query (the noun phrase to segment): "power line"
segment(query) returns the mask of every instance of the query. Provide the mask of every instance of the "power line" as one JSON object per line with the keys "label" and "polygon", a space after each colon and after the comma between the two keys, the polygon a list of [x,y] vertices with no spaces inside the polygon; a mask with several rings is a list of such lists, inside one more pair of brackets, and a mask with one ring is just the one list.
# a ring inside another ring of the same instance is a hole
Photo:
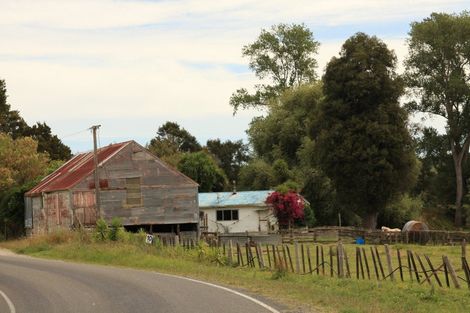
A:
{"label": "power line", "polygon": [[60,139],[62,139],[73,136],[83,133],[90,130],[90,128],[88,128],[77,132],[66,135],[61,137]]}

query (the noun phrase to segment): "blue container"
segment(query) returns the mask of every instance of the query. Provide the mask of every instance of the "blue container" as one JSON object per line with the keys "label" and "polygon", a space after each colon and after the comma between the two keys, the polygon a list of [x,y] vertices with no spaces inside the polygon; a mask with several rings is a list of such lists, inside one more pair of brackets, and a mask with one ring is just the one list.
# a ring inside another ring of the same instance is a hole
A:
{"label": "blue container", "polygon": [[365,243],[365,242],[364,238],[360,237],[357,237],[356,240],[356,244],[360,245],[364,245]]}

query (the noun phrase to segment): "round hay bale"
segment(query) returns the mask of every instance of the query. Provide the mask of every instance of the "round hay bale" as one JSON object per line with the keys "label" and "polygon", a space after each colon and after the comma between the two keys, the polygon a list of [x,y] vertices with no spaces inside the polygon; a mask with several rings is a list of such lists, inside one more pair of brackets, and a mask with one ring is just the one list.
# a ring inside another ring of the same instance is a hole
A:
{"label": "round hay bale", "polygon": [[429,227],[423,222],[417,221],[411,220],[413,221],[408,221],[404,226],[402,230],[402,232],[406,232],[408,234],[407,237],[409,242],[413,242],[422,244],[426,244],[429,240]]}
{"label": "round hay bale", "polygon": [[408,221],[404,226],[402,230],[403,232],[410,231],[429,231],[429,227],[423,222],[411,220],[412,221]]}

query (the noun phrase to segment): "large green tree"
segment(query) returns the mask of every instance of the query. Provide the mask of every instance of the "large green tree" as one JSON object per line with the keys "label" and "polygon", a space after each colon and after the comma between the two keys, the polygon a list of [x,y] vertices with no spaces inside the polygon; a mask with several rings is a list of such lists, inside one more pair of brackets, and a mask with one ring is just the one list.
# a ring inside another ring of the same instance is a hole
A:
{"label": "large green tree", "polygon": [[247,132],[256,156],[260,157],[271,163],[278,159],[284,159],[289,165],[294,166],[300,162],[298,154],[303,145],[306,138],[310,138],[310,134],[312,126],[312,122],[315,116],[322,98],[322,87],[320,83],[313,83],[304,85],[298,88],[286,90],[277,100],[269,105],[269,113],[265,116],[254,118]]}
{"label": "large green tree", "polygon": [[2,235],[9,236],[18,236],[23,234],[24,226],[24,206],[23,199],[24,193],[32,187],[38,182],[39,178],[47,173],[49,159],[46,153],[37,153],[37,142],[28,137],[13,139],[10,135],[0,132],[0,223],[2,227]]}
{"label": "large green tree", "polygon": [[177,153],[194,152],[201,150],[201,147],[196,138],[185,129],[175,122],[168,121],[160,126],[157,131],[156,137],[153,138],[147,146],[147,148],[159,157],[170,156]]}
{"label": "large green tree", "polygon": [[37,142],[28,137],[15,139],[8,135],[0,132],[0,191],[6,191],[11,188],[18,187],[24,185],[38,177],[44,174],[47,169],[49,159],[47,154],[37,152]]}
{"label": "large green tree", "polygon": [[316,126],[319,133],[315,145],[319,163],[322,169],[331,180],[337,192],[338,199],[342,205],[363,218],[363,226],[375,229],[378,216],[396,196],[408,190],[414,184],[417,174],[416,159],[413,149],[412,140],[407,127],[407,114],[399,105],[399,98],[402,94],[403,85],[395,71],[396,57],[383,42],[374,36],[371,37],[363,33],[357,33],[343,44],[339,57],[333,57],[328,64],[323,78],[325,99]]}
{"label": "large green tree", "polygon": [[420,22],[411,23],[410,37],[408,41],[409,55],[405,63],[406,67],[406,82],[418,100],[409,104],[412,111],[429,113],[443,117],[447,122],[447,133],[454,164],[456,189],[455,198],[455,216],[454,221],[456,226],[461,226],[463,222],[462,205],[464,189],[463,164],[468,156],[470,141],[470,15],[467,11],[460,14],[433,13],[430,17]]}
{"label": "large green tree", "polygon": [[[317,167],[312,157],[314,155],[315,139],[312,131],[323,95],[321,83],[316,82],[285,90],[275,101],[271,101],[268,112],[265,116],[255,118],[251,123],[247,132],[254,151],[255,159],[247,165],[243,167],[240,173],[240,186],[245,189],[259,189],[274,188],[285,191],[292,190],[298,190],[310,202],[314,217],[310,219],[321,225],[331,225],[337,223],[337,214],[341,207],[336,200],[336,194],[333,184]],[[349,222],[355,220],[344,214],[345,219]],[[312,222],[308,222],[311,227]]]}
{"label": "large green tree", "polygon": [[272,188],[278,184],[278,180],[276,179],[274,171],[271,165],[260,159],[255,159],[250,162],[241,168],[239,176],[239,186],[241,190],[266,190]]}
{"label": "large green tree", "polygon": [[223,142],[219,139],[211,139],[213,140],[208,140],[206,146],[209,152],[217,158],[219,165],[225,173],[230,182],[231,183],[238,180],[238,177],[241,166],[245,164],[250,160],[249,150],[247,145],[241,140],[235,141],[227,140]]}
{"label": "large green tree", "polygon": [[200,151],[202,147],[194,136],[176,122],[167,121],[158,128],[156,136],[147,144],[147,148],[154,154],[171,166],[176,167],[185,153]]}
{"label": "large green tree", "polygon": [[273,26],[268,30],[263,29],[256,41],[248,45],[244,46],[242,52],[244,57],[248,57],[250,61],[249,66],[255,73],[257,77],[265,83],[259,84],[255,86],[255,93],[251,94],[246,88],[242,88],[233,93],[230,99],[230,103],[234,109],[234,113],[240,108],[254,107],[266,105],[270,99],[275,98],[288,88],[311,82],[316,78],[315,70],[318,65],[314,57],[318,51],[319,43],[315,40],[311,31],[303,24],[279,24]]}
{"label": "large green tree", "polygon": [[182,157],[177,166],[179,170],[187,176],[191,178],[199,184],[199,192],[223,191],[227,185],[227,179],[223,170],[218,167],[217,163],[209,153],[204,150],[192,153],[185,153]]}

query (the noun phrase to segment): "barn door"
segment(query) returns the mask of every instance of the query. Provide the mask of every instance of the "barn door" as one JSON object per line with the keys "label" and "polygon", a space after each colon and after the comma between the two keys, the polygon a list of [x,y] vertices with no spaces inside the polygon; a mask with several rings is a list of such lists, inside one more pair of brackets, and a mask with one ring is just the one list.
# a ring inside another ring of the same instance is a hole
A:
{"label": "barn door", "polygon": [[92,226],[96,224],[97,216],[96,212],[95,197],[94,191],[87,191],[83,192],[74,192],[73,195],[74,219],[74,227],[88,226]]}

